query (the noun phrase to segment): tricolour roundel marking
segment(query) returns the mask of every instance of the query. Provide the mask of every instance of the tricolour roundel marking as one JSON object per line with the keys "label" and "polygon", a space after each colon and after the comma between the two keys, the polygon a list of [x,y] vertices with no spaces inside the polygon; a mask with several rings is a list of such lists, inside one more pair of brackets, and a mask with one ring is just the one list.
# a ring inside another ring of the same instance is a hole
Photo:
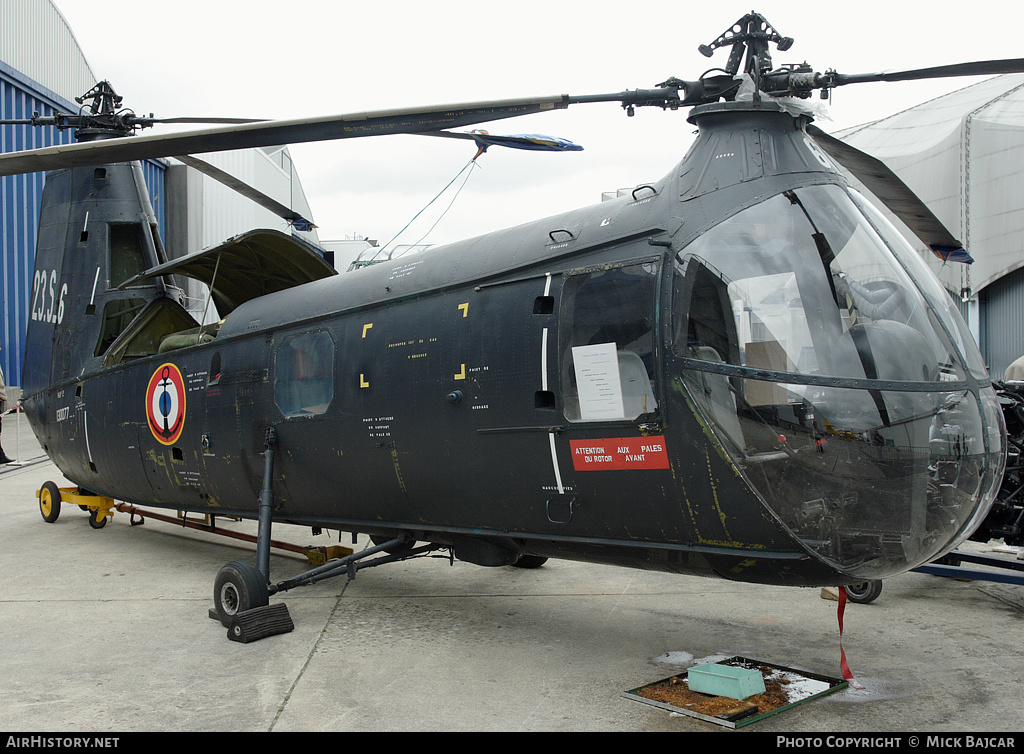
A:
{"label": "tricolour roundel marking", "polygon": [[150,378],[147,390],[145,406],[149,426],[155,438],[162,444],[170,445],[178,440],[184,425],[186,404],[183,378],[178,368],[173,363],[167,363],[160,366]]}

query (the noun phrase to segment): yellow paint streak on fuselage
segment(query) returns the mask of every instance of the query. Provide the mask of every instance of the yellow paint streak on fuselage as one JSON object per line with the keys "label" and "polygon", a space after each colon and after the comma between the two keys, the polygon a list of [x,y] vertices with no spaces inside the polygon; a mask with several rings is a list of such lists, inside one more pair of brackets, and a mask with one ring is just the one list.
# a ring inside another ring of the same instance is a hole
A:
{"label": "yellow paint streak on fuselage", "polygon": [[403,493],[403,494],[407,492],[400,466],[398,458],[397,450],[393,442],[391,444],[391,457],[399,486]]}

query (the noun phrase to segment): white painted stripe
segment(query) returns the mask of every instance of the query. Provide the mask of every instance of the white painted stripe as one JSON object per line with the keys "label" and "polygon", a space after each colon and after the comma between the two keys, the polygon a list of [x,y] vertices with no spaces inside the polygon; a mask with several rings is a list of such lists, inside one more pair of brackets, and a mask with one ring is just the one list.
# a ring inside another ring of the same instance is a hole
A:
{"label": "white painted stripe", "polygon": [[561,478],[556,451],[555,436],[552,431],[549,435],[549,440],[552,459],[557,489],[559,494],[564,494],[564,489]]}
{"label": "white painted stripe", "polygon": [[83,425],[86,445],[87,451],[87,455],[89,463],[93,463],[93,459],[91,454],[91,450],[89,441],[88,428],[87,411],[83,411]]}
{"label": "white painted stripe", "polygon": [[90,301],[90,305],[93,305],[95,300],[95,294],[98,281],[98,276],[100,272],[100,268],[98,265],[96,271],[94,278],[94,283],[92,289],[92,293]]}
{"label": "white painted stripe", "polygon": [[[548,339],[549,329],[545,327],[542,331],[541,356],[542,390],[547,391],[549,387],[548,378]],[[556,485],[559,495],[564,493],[559,467],[554,433],[549,433],[549,443]],[[544,297],[550,296],[552,278],[551,273],[546,273],[545,278]]]}
{"label": "white painted stripe", "polygon": [[542,381],[542,390],[547,391],[548,389],[548,369],[547,358],[548,328],[544,328],[542,332],[542,346],[541,359]]}

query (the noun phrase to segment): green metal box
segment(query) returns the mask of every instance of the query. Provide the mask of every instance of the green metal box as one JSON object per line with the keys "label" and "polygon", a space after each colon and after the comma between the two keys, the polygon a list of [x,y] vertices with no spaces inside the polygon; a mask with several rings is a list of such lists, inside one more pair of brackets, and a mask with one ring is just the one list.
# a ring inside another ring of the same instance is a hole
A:
{"label": "green metal box", "polygon": [[747,669],[723,664],[707,664],[690,668],[687,674],[688,686],[693,691],[718,696],[723,696],[741,700],[753,695],[765,693],[766,689],[762,673],[756,669]]}

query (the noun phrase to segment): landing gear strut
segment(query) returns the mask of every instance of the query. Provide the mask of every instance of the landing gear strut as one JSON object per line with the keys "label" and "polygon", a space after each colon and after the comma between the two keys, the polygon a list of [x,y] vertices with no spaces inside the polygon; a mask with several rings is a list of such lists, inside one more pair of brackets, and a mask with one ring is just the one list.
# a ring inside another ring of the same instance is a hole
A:
{"label": "landing gear strut", "polygon": [[443,548],[432,544],[415,547],[415,542],[404,536],[388,540],[360,552],[329,560],[318,566],[276,584],[271,583],[269,572],[273,500],[273,473],[276,433],[272,427],[267,430],[263,486],[260,492],[256,564],[241,560],[231,561],[220,570],[214,584],[214,607],[209,616],[218,620],[228,629],[228,638],[237,641],[248,642],[274,634],[291,631],[293,626],[284,603],[269,604],[269,598],[273,595],[301,585],[308,585],[345,573],[351,581],[359,569],[419,556]]}
{"label": "landing gear strut", "polygon": [[214,609],[209,613],[228,629],[228,638],[237,641],[248,642],[274,634],[290,631],[294,629],[285,604],[270,605],[269,564],[270,556],[273,495],[272,491],[274,458],[277,441],[275,428],[269,427],[266,434],[263,484],[259,500],[256,564],[241,560],[232,561],[219,570],[214,586]]}

